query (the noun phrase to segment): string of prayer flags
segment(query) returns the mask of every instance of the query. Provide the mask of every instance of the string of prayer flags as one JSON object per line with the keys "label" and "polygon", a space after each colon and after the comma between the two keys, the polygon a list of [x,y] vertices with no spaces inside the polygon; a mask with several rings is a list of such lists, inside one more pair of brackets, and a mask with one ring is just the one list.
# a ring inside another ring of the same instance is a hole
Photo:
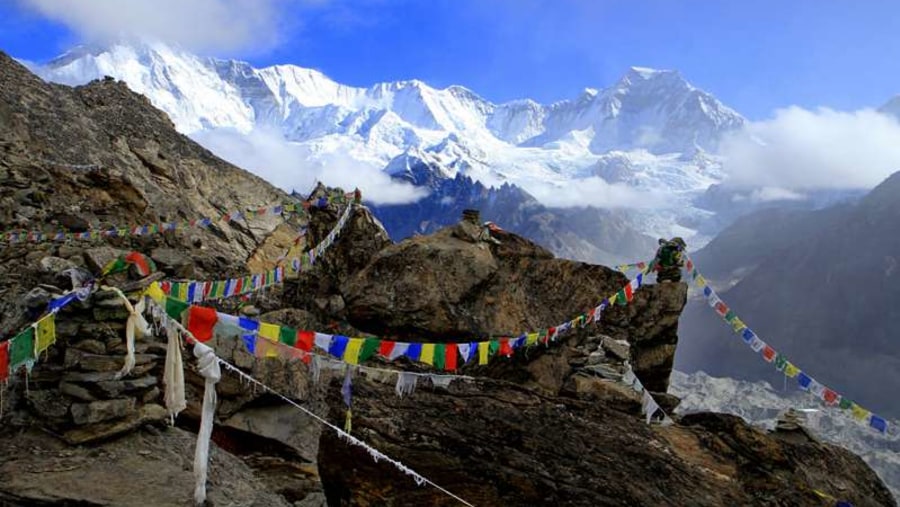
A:
{"label": "string of prayer flags", "polygon": [[837,406],[842,410],[849,410],[853,418],[861,422],[866,422],[873,429],[882,433],[888,433],[888,424],[885,419],[859,406],[834,390],[818,382],[810,375],[802,370],[764,341],[738,317],[734,311],[722,300],[699,272],[693,262],[685,252],[686,262],[685,267],[691,279],[702,292],[709,305],[733,330],[752,351],[760,354],[766,362],[773,363],[776,370],[783,373],[787,378],[795,379],[799,388],[818,398],[828,406]]}
{"label": "string of prayer flags", "polygon": [[[198,303],[209,300],[216,300],[250,294],[283,283],[285,278],[285,266],[279,266],[264,272],[230,279],[210,281],[189,280],[174,282],[164,281],[157,286],[165,295],[187,303]],[[348,221],[354,205],[348,205],[345,209],[335,226],[323,241],[296,260],[290,264],[294,272],[310,269],[326,250],[333,244]],[[300,259],[306,259],[305,263]]]}
{"label": "string of prayer flags", "polygon": [[312,207],[326,208],[330,203],[341,203],[354,202],[354,193],[334,192],[326,196],[321,197],[314,202],[289,203],[225,213],[217,217],[204,217],[190,220],[152,223],[125,227],[112,225],[80,232],[61,230],[50,232],[35,230],[16,230],[0,233],[0,241],[12,244],[21,243],[62,242],[76,240],[90,240],[102,238],[145,236],[191,228],[206,228],[217,222],[226,223],[240,219],[263,216],[276,216],[288,213],[304,213]]}

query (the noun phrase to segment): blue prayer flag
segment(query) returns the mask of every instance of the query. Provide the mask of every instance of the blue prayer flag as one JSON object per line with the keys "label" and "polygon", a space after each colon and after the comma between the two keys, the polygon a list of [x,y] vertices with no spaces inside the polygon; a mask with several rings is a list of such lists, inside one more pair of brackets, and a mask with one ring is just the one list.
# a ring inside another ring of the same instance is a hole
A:
{"label": "blue prayer flag", "polygon": [[874,414],[870,415],[870,426],[878,431],[882,433],[887,433],[887,421],[884,419]]}
{"label": "blue prayer flag", "polygon": [[421,355],[422,347],[422,343],[410,343],[405,355],[410,359],[414,361],[419,361]]}
{"label": "blue prayer flag", "polygon": [[812,380],[808,375],[801,371],[797,376],[797,380],[800,387],[804,390],[808,390],[811,384]]}
{"label": "blue prayer flag", "polygon": [[331,343],[328,350],[329,354],[342,359],[349,340],[348,336],[338,335],[334,335]]}

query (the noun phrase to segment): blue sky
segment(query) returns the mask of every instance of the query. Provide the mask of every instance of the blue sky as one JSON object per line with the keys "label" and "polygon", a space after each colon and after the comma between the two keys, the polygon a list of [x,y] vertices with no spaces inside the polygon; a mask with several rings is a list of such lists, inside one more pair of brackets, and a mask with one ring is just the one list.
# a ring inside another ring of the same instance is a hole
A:
{"label": "blue sky", "polygon": [[[245,58],[257,65],[289,63],[318,68],[339,82],[363,86],[382,81],[417,78],[439,87],[459,83],[496,102],[526,97],[546,102],[573,97],[583,88],[610,86],[630,65],[679,69],[687,79],[752,119],[768,118],[775,109],[795,105],[812,108],[824,106],[846,111],[879,106],[900,90],[900,3],[892,0],[859,2],[837,0],[745,1],[457,0],[191,0],[196,5],[217,4],[261,18],[250,27],[252,36],[228,45],[218,39],[197,48],[204,53]],[[107,19],[89,10],[104,2],[97,0],[0,0],[0,48],[19,58],[43,61],[86,38],[106,33],[97,24],[119,22],[114,14]],[[218,26],[199,27],[198,32],[230,33],[243,19],[224,16]],[[86,4],[85,20],[60,11],[57,4]],[[197,25],[204,25],[204,15],[199,13]],[[121,22],[127,30],[134,20]],[[178,39],[179,33],[163,34]]]}

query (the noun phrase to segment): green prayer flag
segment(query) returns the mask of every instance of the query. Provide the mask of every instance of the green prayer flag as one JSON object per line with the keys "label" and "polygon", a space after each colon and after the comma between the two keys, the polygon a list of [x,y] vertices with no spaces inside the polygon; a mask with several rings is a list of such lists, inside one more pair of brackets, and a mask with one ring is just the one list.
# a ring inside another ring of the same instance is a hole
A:
{"label": "green prayer flag", "polygon": [[626,294],[624,288],[619,291],[618,290],[616,301],[620,306],[626,306],[628,302]]}
{"label": "green prayer flag", "polygon": [[166,302],[165,309],[168,316],[173,319],[180,320],[183,313],[188,309],[190,305],[186,302],[180,301],[171,297],[167,297]]}
{"label": "green prayer flag", "polygon": [[852,400],[848,399],[850,398],[841,397],[840,403],[839,404],[839,408],[842,409],[847,410],[851,408],[853,404]]}
{"label": "green prayer flag", "polygon": [[733,322],[736,317],[736,314],[731,310],[729,310],[724,317],[725,321],[730,323]]}
{"label": "green prayer flag", "polygon": [[34,361],[34,328],[29,326],[28,328],[12,339],[9,350],[9,362],[11,370],[15,370],[20,366],[30,361]]}
{"label": "green prayer flag", "polygon": [[781,371],[783,371],[786,366],[787,362],[787,361],[786,357],[780,354],[779,353],[776,357],[775,362],[775,366],[776,370]]}
{"label": "green prayer flag", "polygon": [[497,340],[491,340],[489,344],[489,357],[492,357],[496,355],[500,347],[499,341]]}
{"label": "green prayer flag", "polygon": [[439,370],[445,370],[446,344],[436,344],[434,348],[434,359],[433,363],[435,368]]}
{"label": "green prayer flag", "polygon": [[379,351],[381,344],[381,340],[377,339],[378,338],[367,337],[361,349],[359,357],[359,362],[361,363],[369,359],[373,356]]}
{"label": "green prayer flag", "polygon": [[279,342],[294,348],[296,342],[297,336],[297,330],[293,328],[285,326],[280,327],[279,340]]}

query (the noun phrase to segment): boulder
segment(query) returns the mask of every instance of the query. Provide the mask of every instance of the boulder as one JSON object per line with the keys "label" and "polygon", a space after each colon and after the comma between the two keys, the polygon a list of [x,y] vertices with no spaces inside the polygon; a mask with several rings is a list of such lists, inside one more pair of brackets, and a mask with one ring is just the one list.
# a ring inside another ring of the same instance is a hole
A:
{"label": "boulder", "polygon": [[72,404],[71,409],[73,419],[76,424],[80,425],[91,424],[121,418],[133,414],[135,410],[135,399],[131,398],[121,399],[103,400],[86,403],[78,403]]}

